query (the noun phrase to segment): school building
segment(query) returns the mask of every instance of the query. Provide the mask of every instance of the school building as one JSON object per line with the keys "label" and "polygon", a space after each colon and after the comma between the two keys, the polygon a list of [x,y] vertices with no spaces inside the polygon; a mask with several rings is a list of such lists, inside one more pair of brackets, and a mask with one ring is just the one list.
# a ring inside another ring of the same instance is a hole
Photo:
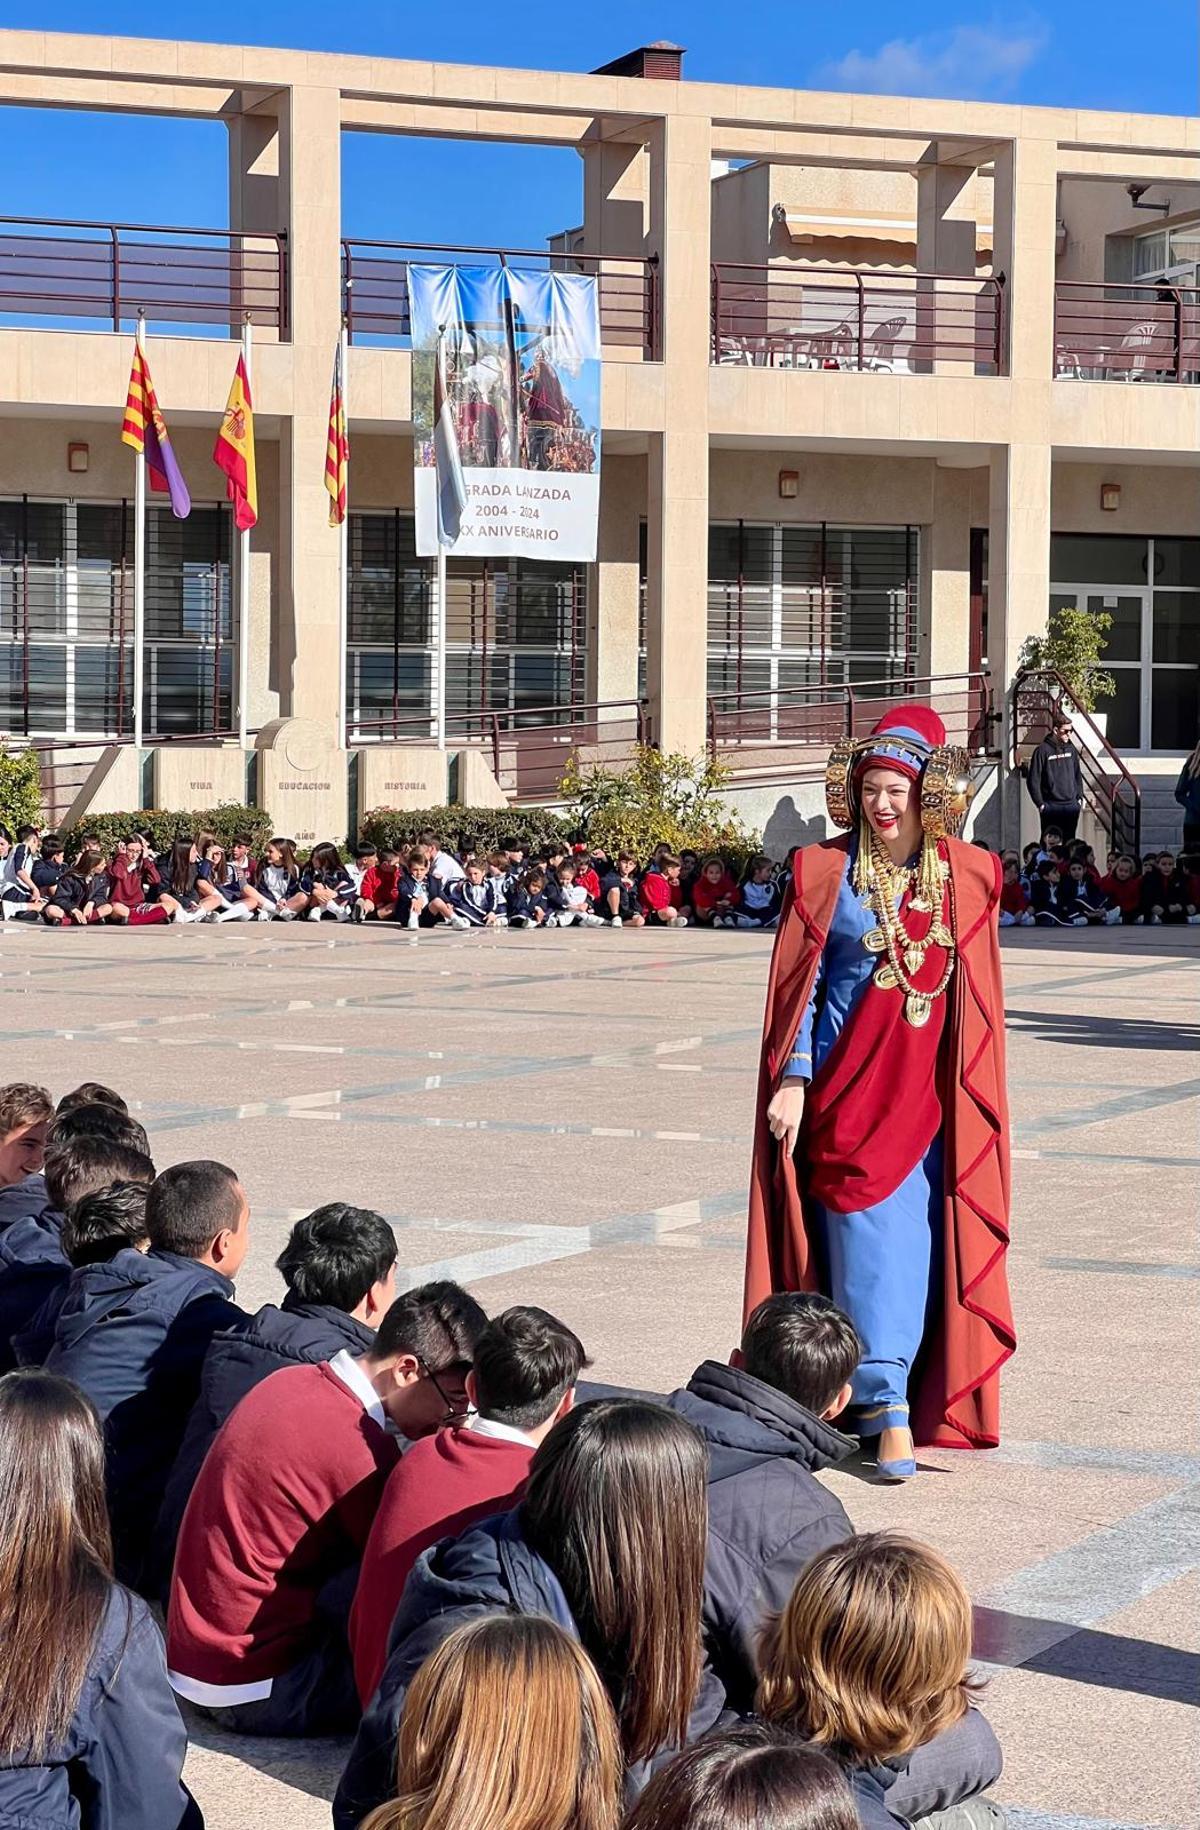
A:
{"label": "school building", "polygon": [[[651,44],[587,75],[141,39],[0,31],[0,103],[216,119],[228,128],[228,219],[182,226],[3,220],[0,244],[0,737],[41,748],[52,814],[258,798],[299,839],[341,836],[367,806],[552,799],[567,754],[620,761],[635,738],[724,760],[734,800],[778,848],[824,833],[820,771],[832,736],[868,727],[875,702],[908,693],[936,704],[975,758],[979,831],[1016,838],[1022,797],[1012,768],[1042,732],[1057,682],[1020,676],[1020,647],[1062,602],[1110,615],[1115,698],[1080,728],[1093,815],[1121,837],[1177,837],[1169,792],[1200,718],[1200,129],[1192,119],[689,82],[679,47]],[[602,471],[597,564],[449,558],[441,608],[435,562],[414,552],[408,257],[557,265],[598,275],[602,344]],[[582,223],[547,222],[537,249],[456,249],[452,189],[438,250],[395,242],[396,198],[374,239],[347,238],[339,204],[342,139],[361,132],[572,146],[582,161]],[[147,531],[141,746],[133,744],[133,465],[119,436],[137,314],[146,313],[155,386],[195,502],[186,522],[152,497]],[[230,517],[210,455],[245,317],[252,321],[259,501],[244,595]],[[323,481],[332,357],[345,318],[351,451],[347,610]]]}

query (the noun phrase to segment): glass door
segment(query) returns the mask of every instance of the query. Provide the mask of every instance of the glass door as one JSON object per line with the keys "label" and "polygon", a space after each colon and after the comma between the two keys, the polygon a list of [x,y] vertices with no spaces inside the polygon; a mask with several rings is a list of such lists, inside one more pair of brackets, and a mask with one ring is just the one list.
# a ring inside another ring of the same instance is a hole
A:
{"label": "glass door", "polygon": [[1112,618],[1100,664],[1116,681],[1116,694],[1099,701],[1096,709],[1105,716],[1107,740],[1119,751],[1141,751],[1149,746],[1150,703],[1148,658],[1144,652],[1150,638],[1149,589],[1127,588],[1110,589],[1082,586],[1058,586],[1051,592],[1050,612],[1066,606],[1082,608],[1092,615],[1104,614]]}

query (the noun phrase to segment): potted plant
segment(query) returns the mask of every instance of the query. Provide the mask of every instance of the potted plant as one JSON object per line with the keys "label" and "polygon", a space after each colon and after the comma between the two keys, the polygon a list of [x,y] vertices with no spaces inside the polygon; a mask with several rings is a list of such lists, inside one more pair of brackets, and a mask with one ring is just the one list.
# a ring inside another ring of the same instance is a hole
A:
{"label": "potted plant", "polygon": [[1027,637],[1017,658],[1019,670],[1031,672],[1045,671],[1057,673],[1069,689],[1080,711],[1091,715],[1092,721],[1103,733],[1108,714],[1096,711],[1098,701],[1116,696],[1116,680],[1100,664],[1113,618],[1105,612],[1093,613],[1067,603],[1051,611],[1045,635]]}

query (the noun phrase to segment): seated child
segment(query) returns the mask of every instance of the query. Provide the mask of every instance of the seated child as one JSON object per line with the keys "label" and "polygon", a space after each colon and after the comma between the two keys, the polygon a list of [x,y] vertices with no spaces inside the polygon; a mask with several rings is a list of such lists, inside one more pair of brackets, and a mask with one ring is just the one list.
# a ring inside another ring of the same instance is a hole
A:
{"label": "seated child", "polygon": [[1136,859],[1127,854],[1113,853],[1108,871],[1100,886],[1111,906],[1117,910],[1121,922],[1126,925],[1135,925],[1143,921],[1142,904],[1144,881],[1139,873]]}
{"label": "seated child", "polygon": [[205,919],[210,922],[246,921],[254,918],[255,910],[246,894],[248,882],[247,875],[236,867],[228,857],[225,848],[218,840],[209,838],[203,842],[197,867],[197,881],[209,884],[217,893],[219,902],[205,909]]}
{"label": "seated child", "polygon": [[313,848],[308,863],[301,875],[301,889],[308,903],[306,918],[310,921],[334,920],[345,922],[350,920],[355,898],[355,887],[352,877],[342,861],[337,846],[324,841]]}
{"label": "seated child", "polygon": [[[70,1267],[109,1262],[117,1252],[129,1247],[144,1253],[150,1247],[145,1218],[148,1183],[119,1180],[86,1195],[68,1208],[61,1230],[62,1251]],[[32,1321],[12,1339],[14,1353],[20,1365],[42,1365],[54,1346],[58,1319],[69,1290],[68,1278],[54,1285]]]}
{"label": "seated child", "polygon": [[1142,908],[1147,923],[1151,925],[1177,925],[1200,922],[1196,904],[1191,900],[1191,886],[1187,873],[1178,866],[1172,854],[1165,850],[1156,855],[1153,869],[1144,879]]}
{"label": "seated child", "polygon": [[431,853],[425,845],[416,845],[410,852],[404,872],[400,877],[391,919],[409,929],[428,928],[447,923],[459,929],[470,925],[465,918],[453,911],[442,883],[431,876]]}
{"label": "seated child", "polygon": [[36,897],[35,906],[40,905],[44,909],[52,894],[65,867],[63,841],[54,834],[45,834],[41,840],[39,852],[30,857],[28,871]]}
{"label": "seated child", "polygon": [[1031,890],[1037,867],[1040,861],[1041,847],[1039,842],[1035,841],[1026,845],[1022,850],[1021,879],[1027,891]]}
{"label": "seated child", "polygon": [[738,928],[773,930],[777,925],[781,908],[782,896],[771,860],[761,853],[748,860],[739,893],[739,909],[735,919]]}
{"label": "seated child", "polygon": [[614,927],[644,925],[645,918],[641,911],[638,894],[639,882],[636,857],[630,851],[622,850],[618,855],[615,867],[603,880],[598,913]]}
{"label": "seated child", "polygon": [[16,844],[9,846],[0,878],[0,910],[5,918],[38,912],[44,905],[44,898],[31,872],[39,860],[42,841],[38,827],[23,823],[16,828]]}
{"label": "seated child", "polygon": [[164,923],[176,912],[178,905],[163,889],[157,864],[148,854],[141,835],[131,834],[125,838],[123,853],[113,860],[110,869],[110,922],[120,925],[148,925]]}
{"label": "seated child", "polygon": [[101,851],[89,850],[82,854],[76,867],[62,871],[52,889],[42,913],[43,921],[50,925],[87,925],[104,920],[111,912],[110,888],[105,859]]}
{"label": "seated child", "polygon": [[1038,863],[1030,891],[1030,898],[1036,926],[1087,926],[1087,917],[1081,913],[1072,913],[1064,900],[1062,889],[1062,874],[1057,859],[1047,858]]}
{"label": "seated child", "polygon": [[[874,1531],[821,1551],[806,1565],[780,1615],[768,1626],[761,1643],[757,1714],[766,1721],[828,1752],[845,1771],[865,1823],[886,1822],[885,1812],[905,1822],[948,1810],[983,1791],[999,1777],[1003,1756],[989,1723],[970,1703],[975,1684],[970,1675],[972,1616],[970,1599],[956,1571],[930,1548],[897,1533]],[[972,1822],[1003,1824],[1003,1815],[993,1808],[973,1814]]]}
{"label": "seated child", "polygon": [[[704,858],[692,883],[690,897],[696,924],[702,926],[723,927],[736,925],[735,906],[738,896],[737,883],[718,854],[708,854]],[[681,890],[683,885],[681,869]]]}
{"label": "seated child", "polygon": [[364,872],[352,912],[352,919],[357,922],[392,919],[399,888],[400,872],[400,856],[395,850],[385,849],[377,854]]}
{"label": "seated child", "polygon": [[1035,919],[1030,903],[1030,897],[1021,878],[1017,859],[1012,858],[1004,866],[1003,881],[1000,898],[999,927],[1018,925],[1025,926],[1033,925]]}
{"label": "seated child", "polygon": [[590,894],[584,883],[578,881],[575,860],[564,856],[558,867],[555,880],[547,884],[547,899],[552,903],[552,911],[547,920],[547,926],[568,927],[574,925],[593,927],[603,925],[602,918],[592,911]]}
{"label": "seated child", "polygon": [[307,898],[302,888],[295,846],[291,840],[276,836],[268,842],[255,872],[253,887],[257,918],[263,920],[279,919],[291,921],[304,912],[307,906]]}
{"label": "seated child", "polygon": [[660,854],[658,869],[645,871],[639,885],[639,902],[648,925],[688,926],[688,917],[682,907],[682,895],[680,882],[681,858],[668,850]]}
{"label": "seated child", "polygon": [[1060,899],[1064,912],[1074,917],[1081,915],[1089,925],[1111,924],[1120,921],[1120,910],[1110,902],[1099,883],[1089,875],[1086,860],[1076,855],[1068,865],[1066,877],[1062,884]]}
{"label": "seated child", "polygon": [[376,846],[372,843],[364,841],[355,846],[352,859],[347,862],[346,868],[350,876],[357,895],[361,893],[363,880],[369,870],[378,864],[378,854]]}
{"label": "seated child", "polygon": [[476,857],[465,865],[465,876],[449,884],[448,899],[456,917],[461,918],[462,925],[474,927],[494,927],[507,925],[506,903],[500,885],[487,876],[485,864]]}
{"label": "seated child", "polygon": [[549,918],[550,909],[546,899],[546,876],[540,866],[534,866],[521,877],[511,881],[506,898],[506,910],[509,927],[519,928],[544,926]]}

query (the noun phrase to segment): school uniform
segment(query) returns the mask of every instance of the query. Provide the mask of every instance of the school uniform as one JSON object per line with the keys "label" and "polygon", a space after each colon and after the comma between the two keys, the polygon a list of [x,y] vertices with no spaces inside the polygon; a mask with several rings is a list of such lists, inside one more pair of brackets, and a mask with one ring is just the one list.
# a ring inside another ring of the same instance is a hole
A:
{"label": "school uniform", "polygon": [[781,906],[781,895],[777,881],[758,883],[748,879],[741,887],[738,898],[739,906],[736,916],[736,926],[745,929],[770,929],[776,926]]}
{"label": "school uniform", "polygon": [[574,925],[585,926],[601,925],[601,917],[592,912],[590,905],[590,896],[584,884],[576,881],[568,885],[558,885],[558,904],[553,918],[557,926],[566,927]]}
{"label": "school uniform", "polygon": [[298,873],[283,866],[260,862],[255,873],[255,887],[262,896],[277,908],[300,893],[301,883]]}
{"label": "school uniform", "polygon": [[196,886],[201,874],[198,862],[189,863],[182,887],[177,887],[170,873],[170,854],[162,854],[157,861],[162,888],[178,902],[185,911],[193,911],[199,907],[200,898],[196,890]]}
{"label": "school uniform", "polygon": [[1030,893],[1031,905],[1036,926],[1078,926],[1087,925],[1087,917],[1081,913],[1071,913],[1071,899],[1064,896],[1064,880],[1055,885],[1040,877],[1034,877]]}
{"label": "school uniform", "polygon": [[67,1283],[72,1270],[62,1248],[61,1235],[64,1216],[47,1202],[44,1192],[38,1208],[10,1221],[0,1232],[0,1374],[14,1369],[18,1363],[16,1344],[53,1292]]}
{"label": "school uniform", "polygon": [[[1081,914],[1091,925],[1109,921],[1110,911],[1108,901],[1098,884],[1085,875],[1080,882],[1068,875],[1063,880],[1060,886],[1060,902],[1064,911],[1074,918]],[[1111,911],[1112,921],[1119,921],[1120,913],[1114,906]]]}
{"label": "school uniform", "polygon": [[[706,925],[710,924],[719,916],[723,921],[727,914],[732,915],[738,894],[736,882],[728,871],[724,871],[721,877],[714,885],[702,871],[692,882],[690,899],[697,921]],[[719,908],[723,902],[728,908]]]}
{"label": "school uniform", "polygon": [[[88,885],[90,880],[84,878],[77,870],[64,870],[55,883],[47,900],[47,908],[59,910],[67,917],[82,909],[88,900]],[[47,919],[44,911],[42,919]]]}
{"label": "school uniform", "polygon": [[638,897],[638,882],[636,876],[628,878],[622,877],[619,872],[613,871],[603,880],[599,911],[603,919],[612,921],[613,913],[609,905],[609,896],[614,889],[618,891],[617,916],[623,923],[641,912]]}
{"label": "school uniform", "polygon": [[475,927],[488,925],[489,917],[495,917],[493,925],[507,924],[507,909],[502,895],[494,882],[487,880],[477,885],[464,878],[455,880],[449,887],[449,902],[455,913]]}
{"label": "school uniform", "polygon": [[1142,906],[1146,921],[1170,925],[1179,925],[1190,922],[1196,911],[1191,899],[1191,888],[1187,874],[1176,867],[1168,877],[1155,869],[1144,878]]}
{"label": "school uniform", "polygon": [[436,899],[446,899],[442,885],[429,877],[419,881],[406,873],[398,879],[394,907],[391,919],[401,925],[428,928],[441,924],[445,918],[430,911],[428,903]]}
{"label": "school uniform", "polygon": [[119,856],[114,859],[110,868],[110,901],[129,910],[128,925],[147,925],[164,923],[168,919],[166,910],[160,906],[158,899],[162,886],[158,868],[153,860],[144,857],[135,868],[123,857]]}
{"label": "school uniform", "polygon": [[1002,927],[1017,925],[1034,925],[1034,915],[1030,905],[1029,894],[1023,882],[1019,879],[1014,883],[1003,883],[1000,895],[1000,910],[997,924]]}
{"label": "school uniform", "polygon": [[641,880],[639,887],[639,902],[647,921],[651,923],[660,923],[664,921],[664,911],[668,908],[681,909],[683,900],[682,889],[679,883],[672,884],[660,871],[647,871]]}
{"label": "school uniform", "polygon": [[334,870],[315,870],[310,866],[301,874],[300,885],[304,894],[311,897],[315,889],[319,887],[332,892],[334,900],[332,904],[309,911],[310,918],[314,915],[342,921],[349,919],[350,912],[356,893],[355,885],[348,871],[343,865]]}
{"label": "school uniform", "polygon": [[27,885],[19,880],[21,874],[32,877],[33,867],[39,860],[39,854],[26,843],[19,843],[12,848],[0,867],[0,903],[5,917],[11,917],[32,900],[32,892]]}
{"label": "school uniform", "polygon": [[65,867],[61,859],[46,860],[37,855],[29,867],[29,874],[35,887],[44,898],[49,898],[64,873]]}
{"label": "school uniform", "polygon": [[1101,881],[1101,888],[1112,906],[1118,910],[1122,924],[1131,925],[1139,923],[1142,919],[1143,880],[1137,873],[1127,878],[1119,878],[1110,871]]}

